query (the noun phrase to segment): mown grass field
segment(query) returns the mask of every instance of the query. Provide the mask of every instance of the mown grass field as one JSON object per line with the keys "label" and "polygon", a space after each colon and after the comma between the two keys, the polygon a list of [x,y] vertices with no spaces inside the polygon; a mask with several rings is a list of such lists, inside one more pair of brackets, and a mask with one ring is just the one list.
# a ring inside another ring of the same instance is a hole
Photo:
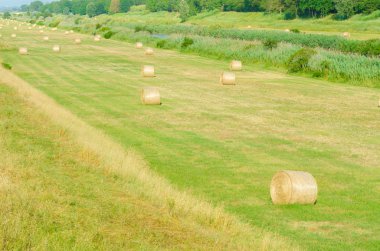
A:
{"label": "mown grass field", "polygon": [[[223,205],[228,212],[235,214],[252,225],[283,236],[309,250],[340,250],[355,249],[376,250],[380,244],[380,217],[378,196],[380,191],[380,111],[377,106],[380,95],[380,89],[354,87],[289,75],[249,66],[237,74],[238,82],[237,86],[221,86],[218,81],[220,73],[228,68],[228,62],[214,60],[163,50],[156,50],[156,56],[149,57],[130,44],[107,40],[95,44],[90,36],[74,34],[65,36],[62,31],[48,32],[50,39],[47,43],[37,31],[20,30],[16,39],[10,39],[11,29],[2,29],[3,39],[16,47],[27,46],[30,52],[29,56],[19,56],[16,50],[2,51],[0,55],[2,61],[13,65],[15,73],[93,126],[104,131],[127,149],[132,148],[144,156],[151,169],[168,179],[176,188],[186,190],[217,205]],[[319,187],[318,203],[313,206],[273,206],[269,197],[269,183],[274,173],[281,169],[304,170],[312,173],[317,180]],[[140,104],[140,89],[144,86],[156,86],[160,88],[163,106],[144,106]],[[141,78],[140,67],[145,64],[156,65],[157,77],[152,79]],[[54,44],[62,44],[62,53],[54,54],[51,49]],[[73,45],[74,37],[82,37],[83,45]]]}

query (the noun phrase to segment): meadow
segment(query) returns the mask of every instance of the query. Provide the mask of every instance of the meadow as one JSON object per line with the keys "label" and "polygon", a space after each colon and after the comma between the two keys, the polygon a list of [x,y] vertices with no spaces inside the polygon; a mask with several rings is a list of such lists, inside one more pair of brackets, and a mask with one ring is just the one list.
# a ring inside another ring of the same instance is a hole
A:
{"label": "meadow", "polygon": [[[186,191],[216,206],[222,206],[226,212],[237,216],[251,227],[275,234],[291,243],[296,243],[301,249],[318,250],[340,250],[355,249],[376,250],[380,243],[378,235],[380,223],[379,206],[380,157],[378,151],[380,144],[379,103],[380,89],[336,84],[326,81],[291,75],[256,65],[246,65],[243,71],[237,74],[237,86],[220,86],[219,81],[220,72],[228,69],[228,60],[218,60],[161,49],[155,49],[155,55],[149,57],[131,44],[113,40],[93,41],[92,36],[80,34],[65,35],[62,31],[45,31],[50,37],[50,41],[42,41],[42,35],[36,30],[20,30],[16,39],[10,37],[12,30],[4,29],[2,40],[14,46],[1,51],[0,57],[3,62],[13,66],[12,71],[24,80],[53,99],[88,124],[102,131],[126,149],[132,149],[142,156],[151,170],[168,180],[171,185],[181,191]],[[319,185],[318,204],[305,206],[300,205],[276,206],[271,203],[269,195],[269,184],[274,172],[285,169],[304,170],[313,174]],[[145,86],[156,86],[160,88],[163,104],[159,106],[143,106],[140,102],[140,89]],[[148,79],[140,76],[140,67],[146,64],[156,65],[157,77]],[[29,56],[17,55],[17,47],[28,46]],[[53,54],[51,49],[54,44],[60,44],[63,51],[59,54]],[[79,36],[84,42],[80,45],[74,45],[73,39]]]}

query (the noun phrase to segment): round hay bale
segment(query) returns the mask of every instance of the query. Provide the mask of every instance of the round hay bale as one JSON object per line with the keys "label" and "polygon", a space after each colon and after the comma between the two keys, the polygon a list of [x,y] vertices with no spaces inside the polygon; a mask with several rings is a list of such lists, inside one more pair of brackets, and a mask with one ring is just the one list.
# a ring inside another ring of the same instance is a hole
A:
{"label": "round hay bale", "polygon": [[343,37],[348,38],[350,38],[350,33],[348,32],[344,32],[343,35]]}
{"label": "round hay bale", "polygon": [[220,83],[224,85],[235,85],[236,83],[236,78],[235,73],[229,72],[223,72],[221,75],[220,79]]}
{"label": "round hay bale", "polygon": [[290,32],[290,29],[285,29],[285,32]]}
{"label": "round hay bale", "polygon": [[70,30],[69,33],[74,33],[74,31],[72,30]]}
{"label": "round hay bale", "polygon": [[15,34],[11,34],[12,39],[13,38],[16,38],[18,36]]}
{"label": "round hay bale", "polygon": [[98,42],[99,41],[101,40],[101,36],[99,35],[95,35],[94,37],[94,41]]}
{"label": "round hay bale", "polygon": [[58,45],[54,45],[53,48],[53,52],[60,52],[61,51],[61,47]]}
{"label": "round hay bale", "polygon": [[28,27],[28,30],[31,30],[32,28],[33,27]]}
{"label": "round hay bale", "polygon": [[151,48],[147,48],[145,51],[145,55],[152,56],[150,55],[154,55],[154,50]]}
{"label": "round hay bale", "polygon": [[145,77],[155,77],[155,70],[154,66],[148,65],[144,65],[141,70],[142,76]]}
{"label": "round hay bale", "polygon": [[230,65],[230,70],[235,71],[241,71],[242,69],[242,63],[241,61],[233,60]]}
{"label": "round hay bale", "polygon": [[69,31],[65,31],[65,35],[68,35],[69,33]]}
{"label": "round hay bale", "polygon": [[77,38],[74,40],[75,44],[81,44],[81,42],[82,42],[80,38]]}
{"label": "round hay bale", "polygon": [[14,30],[17,31],[18,29],[18,27],[14,27]]}
{"label": "round hay bale", "polygon": [[141,100],[143,104],[148,105],[160,105],[161,103],[159,89],[155,87],[146,87],[142,89],[141,96]]}
{"label": "round hay bale", "polygon": [[45,41],[49,41],[49,37],[48,36],[44,36],[43,39]]}
{"label": "round hay bale", "polygon": [[55,27],[50,30],[54,31],[57,31],[57,28]]}
{"label": "round hay bale", "polygon": [[28,55],[28,49],[24,47],[20,47],[22,48],[19,48],[19,54],[22,55]]}
{"label": "round hay bale", "polygon": [[38,32],[43,33],[44,33],[44,30],[41,30]]}
{"label": "round hay bale", "polygon": [[272,202],[277,205],[288,204],[315,204],[317,197],[318,189],[316,181],[313,176],[309,173],[300,171],[291,171],[285,170],[277,173],[273,176],[270,186],[270,191]]}
{"label": "round hay bale", "polygon": [[136,48],[138,49],[142,49],[143,47],[143,43],[139,42],[136,43]]}

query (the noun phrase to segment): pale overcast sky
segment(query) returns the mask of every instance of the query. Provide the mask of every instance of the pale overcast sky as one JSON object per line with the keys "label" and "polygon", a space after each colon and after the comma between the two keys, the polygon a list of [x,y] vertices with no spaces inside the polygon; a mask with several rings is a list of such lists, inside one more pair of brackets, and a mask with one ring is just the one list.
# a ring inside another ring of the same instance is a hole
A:
{"label": "pale overcast sky", "polygon": [[[23,4],[28,4],[33,1],[35,0],[0,0],[0,7],[14,7],[21,6]],[[52,0],[50,0],[40,0],[43,2],[48,2]]]}

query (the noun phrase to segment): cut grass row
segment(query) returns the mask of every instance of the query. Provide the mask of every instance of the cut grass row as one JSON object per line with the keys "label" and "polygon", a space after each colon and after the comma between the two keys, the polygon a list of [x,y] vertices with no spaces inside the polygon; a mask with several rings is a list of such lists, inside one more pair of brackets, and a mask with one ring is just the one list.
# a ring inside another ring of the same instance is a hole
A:
{"label": "cut grass row", "polygon": [[[218,85],[218,78],[221,71],[227,68],[227,62],[214,60],[157,49],[155,57],[143,57],[143,51],[135,49],[133,45],[109,40],[96,44],[88,36],[74,35],[83,37],[84,44],[78,47],[72,44],[73,36],[51,33],[52,40],[44,45],[35,32],[26,32],[13,42],[19,47],[27,40],[32,54],[24,58],[10,51],[2,53],[2,59],[13,64],[15,73],[46,93],[92,125],[104,131],[126,147],[135,149],[145,157],[151,168],[166,177],[173,184],[184,190],[190,189],[194,193],[216,204],[223,204],[229,212],[236,214],[256,227],[285,236],[298,243],[305,249],[328,250],[359,248],[375,250],[380,241],[376,235],[379,230],[378,202],[376,198],[379,176],[378,167],[380,162],[377,150],[380,144],[377,101],[380,94],[379,90],[336,85],[306,78],[290,76],[249,66],[238,75],[238,86],[225,89]],[[317,206],[296,206],[278,207],[270,204],[268,187],[271,176],[280,169],[295,169],[309,171],[316,177],[320,188]],[[145,85],[154,85],[160,88],[163,100],[163,107],[140,106],[139,91]],[[156,64],[157,78],[153,79],[140,78],[140,67],[145,64]],[[63,45],[62,55],[51,55],[51,45],[58,41]]]}

